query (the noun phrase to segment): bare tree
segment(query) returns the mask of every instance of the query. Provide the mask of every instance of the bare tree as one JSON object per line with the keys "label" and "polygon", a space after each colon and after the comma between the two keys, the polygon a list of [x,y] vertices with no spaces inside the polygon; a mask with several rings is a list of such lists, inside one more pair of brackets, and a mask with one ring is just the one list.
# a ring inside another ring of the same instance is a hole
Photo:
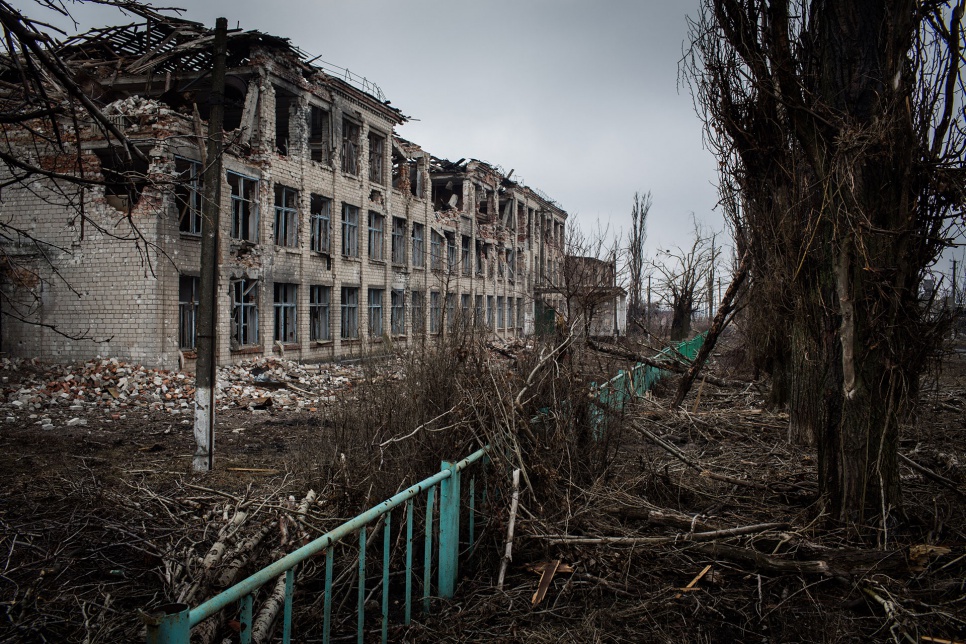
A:
{"label": "bare tree", "polygon": [[620,240],[612,237],[606,228],[585,233],[574,222],[567,226],[564,248],[565,254],[563,273],[554,290],[563,298],[566,309],[563,313],[568,326],[577,325],[576,329],[586,336],[623,334],[625,327],[625,292],[620,283],[621,276],[618,270]]}
{"label": "bare tree", "polygon": [[963,153],[966,140],[961,102],[964,2],[785,0],[703,0],[700,17],[692,23],[690,51],[685,63],[700,114],[705,118],[707,139],[720,159],[722,198],[729,209],[739,254],[750,253],[752,266],[747,293],[756,306],[753,344],[766,350],[762,363],[787,390],[793,439],[814,439],[818,446],[820,490],[831,518],[859,526],[878,513],[885,527],[900,502],[897,457],[899,423],[915,398],[924,363],[936,346],[940,330],[918,301],[923,273],[949,242],[950,228],[964,205]]}
{"label": "bare tree", "polygon": [[[28,17],[5,1],[0,1],[0,24],[5,32],[0,49],[0,189],[12,194],[21,191],[46,202],[65,214],[61,227],[75,231],[78,241],[93,232],[116,240],[133,243],[143,252],[149,245],[131,216],[131,208],[151,180],[148,173],[150,161],[145,152],[133,143],[105,110],[105,104],[92,98],[84,86],[85,78],[60,56],[59,31],[45,20]],[[59,280],[79,298],[80,294],[59,274],[54,257],[70,256],[72,249],[22,224],[23,220],[0,211],[0,306],[3,316],[49,328],[76,340],[87,335],[68,334],[33,317],[45,280]],[[109,187],[127,207],[110,221],[94,215],[84,205],[92,190]],[[106,140],[107,146],[99,152],[100,169],[78,143],[81,138]],[[70,19],[70,12],[59,0],[36,0],[36,9]],[[91,3],[111,6],[132,11],[150,11],[147,6],[132,0],[86,0]]]}
{"label": "bare tree", "polygon": [[631,229],[627,244],[627,254],[629,289],[628,314],[629,321],[641,322],[645,316],[644,294],[645,260],[644,247],[647,237],[646,227],[648,215],[652,205],[652,197],[650,191],[642,194],[635,192],[631,216]]}
{"label": "bare tree", "polygon": [[692,319],[695,309],[703,302],[707,292],[702,289],[721,249],[715,249],[715,234],[707,232],[703,227],[695,223],[691,244],[686,247],[658,250],[657,257],[651,264],[658,278],[657,288],[661,300],[671,311],[670,340],[684,340],[690,335]]}

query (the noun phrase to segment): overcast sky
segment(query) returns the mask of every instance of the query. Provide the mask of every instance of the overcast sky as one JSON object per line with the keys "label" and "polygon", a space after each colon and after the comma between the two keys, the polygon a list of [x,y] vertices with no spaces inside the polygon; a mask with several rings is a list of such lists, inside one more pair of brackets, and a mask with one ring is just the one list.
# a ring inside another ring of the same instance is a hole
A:
{"label": "overcast sky", "polygon": [[[694,112],[688,86],[679,86],[678,66],[687,32],[686,15],[695,13],[698,0],[489,0],[482,2],[427,0],[340,0],[176,0],[170,4],[186,8],[183,17],[214,27],[215,18],[225,16],[232,28],[255,29],[288,38],[303,51],[377,83],[394,106],[413,119],[397,131],[434,155],[450,159],[475,158],[495,163],[557,200],[583,229],[595,228],[599,221],[613,232],[628,229],[634,191],[652,191],[653,201],[649,224],[649,249],[686,243],[692,229],[690,215],[719,230],[723,225],[716,204],[714,157],[702,147],[701,125]],[[134,20],[113,10],[67,3],[83,29]],[[15,0],[24,12],[37,15],[37,5],[30,0]]]}

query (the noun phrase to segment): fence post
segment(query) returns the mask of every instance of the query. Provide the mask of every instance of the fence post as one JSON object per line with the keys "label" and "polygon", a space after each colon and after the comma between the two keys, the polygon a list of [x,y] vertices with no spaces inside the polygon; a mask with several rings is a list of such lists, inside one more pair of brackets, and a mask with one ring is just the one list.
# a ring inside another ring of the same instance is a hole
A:
{"label": "fence post", "polygon": [[448,461],[442,461],[442,468],[451,470],[451,476],[440,481],[440,507],[438,588],[440,596],[444,598],[452,598],[455,593],[455,583],[458,571],[460,508],[460,472],[454,469],[455,463]]}
{"label": "fence post", "polygon": [[147,644],[187,644],[190,639],[190,623],[189,618],[190,608],[187,604],[174,603],[160,606],[156,611],[146,617],[146,621],[150,620],[147,624]]}

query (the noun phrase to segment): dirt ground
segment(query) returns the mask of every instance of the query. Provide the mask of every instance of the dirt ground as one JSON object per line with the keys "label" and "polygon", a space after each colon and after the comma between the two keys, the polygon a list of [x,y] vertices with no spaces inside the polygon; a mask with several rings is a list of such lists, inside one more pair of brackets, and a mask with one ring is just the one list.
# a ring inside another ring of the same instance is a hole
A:
{"label": "dirt ground", "polygon": [[[438,603],[432,616],[417,615],[411,626],[391,625],[391,641],[602,642],[966,642],[966,354],[955,353],[936,374],[939,383],[926,388],[916,417],[903,431],[900,451],[916,465],[903,461],[904,519],[873,541],[857,542],[826,526],[818,511],[814,453],[784,443],[784,415],[762,409],[762,394],[755,388],[695,387],[682,414],[665,409],[673,378],[626,410],[626,416],[652,432],[650,437],[624,425],[605,474],[587,484],[559,481],[567,502],[545,507],[543,498],[525,497],[518,521],[516,547],[503,592],[494,583],[506,536],[507,488],[484,508],[491,516],[474,557],[463,567],[457,603]],[[369,502],[373,484],[354,480],[331,437],[333,408],[355,393],[343,393],[313,411],[235,408],[218,412],[215,473],[192,473],[193,440],[189,418],[163,409],[63,409],[46,413],[51,430],[4,404],[0,417],[0,642],[143,642],[138,611],[171,599],[185,562],[202,555],[241,498],[283,509],[313,488],[320,496],[313,526],[320,532],[333,527]],[[296,641],[321,641],[312,586],[298,589]],[[563,566],[549,582],[545,598],[533,606],[542,564],[559,561]],[[13,392],[36,365],[2,372],[4,392]],[[766,524],[766,529],[703,541],[692,535]],[[555,469],[536,457],[535,478],[554,484]],[[653,440],[654,436],[702,466],[690,469]],[[612,539],[610,543],[576,542],[580,539]],[[345,623],[354,623],[350,602]]]}

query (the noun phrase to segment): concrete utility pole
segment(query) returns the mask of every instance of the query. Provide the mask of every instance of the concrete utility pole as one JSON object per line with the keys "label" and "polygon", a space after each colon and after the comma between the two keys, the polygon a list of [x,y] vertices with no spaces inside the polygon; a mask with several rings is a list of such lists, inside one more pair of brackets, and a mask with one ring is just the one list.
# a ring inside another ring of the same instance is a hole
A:
{"label": "concrete utility pole", "polygon": [[197,333],[198,355],[196,373],[196,398],[194,432],[197,447],[193,460],[193,470],[198,471],[209,471],[213,469],[215,414],[217,299],[218,265],[218,235],[221,195],[225,77],[227,38],[227,18],[218,18],[216,22],[213,55],[212,88],[209,97],[210,108],[207,149],[203,161],[202,233],[200,291]]}

